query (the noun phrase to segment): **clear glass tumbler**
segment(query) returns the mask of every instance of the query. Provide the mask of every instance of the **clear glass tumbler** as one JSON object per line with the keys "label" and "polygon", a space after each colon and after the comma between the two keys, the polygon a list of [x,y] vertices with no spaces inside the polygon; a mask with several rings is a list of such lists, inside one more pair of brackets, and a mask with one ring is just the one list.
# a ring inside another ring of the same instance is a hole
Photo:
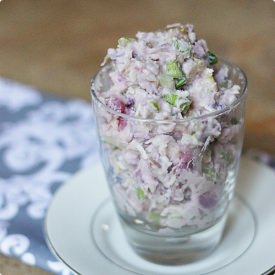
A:
{"label": "clear glass tumbler", "polygon": [[243,139],[244,117],[244,112],[247,84],[246,76],[237,66],[221,61],[218,66],[227,66],[229,70],[229,81],[240,86],[241,90],[238,99],[230,106],[222,110],[198,117],[175,120],[157,120],[136,118],[115,111],[106,106],[100,99],[100,92],[110,86],[109,69],[107,65],[93,78],[91,91],[93,108],[97,124],[98,135],[100,142],[102,162],[115,206],[127,239],[134,251],[143,257],[151,261],[163,264],[179,264],[191,262],[208,255],[218,244],[221,239],[226,219],[228,206],[233,196],[236,177],[238,171]]}

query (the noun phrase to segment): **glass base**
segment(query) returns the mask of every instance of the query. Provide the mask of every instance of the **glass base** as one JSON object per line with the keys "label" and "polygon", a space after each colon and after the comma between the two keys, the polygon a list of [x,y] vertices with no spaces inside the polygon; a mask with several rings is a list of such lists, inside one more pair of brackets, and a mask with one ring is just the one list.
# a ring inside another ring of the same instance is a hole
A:
{"label": "glass base", "polygon": [[226,217],[224,217],[213,226],[207,229],[197,233],[182,237],[176,237],[172,236],[168,237],[164,236],[149,234],[145,232],[138,231],[133,227],[130,226],[122,220],[121,221],[124,230],[129,243],[135,252],[146,260],[160,264],[169,265],[180,265],[196,261],[209,255],[216,247],[219,243],[221,239],[226,219]]}
{"label": "glass base", "polygon": [[[161,248],[164,253],[160,253],[156,256],[156,248],[147,240],[148,244],[146,246],[148,250],[140,249],[140,245],[135,244],[129,245],[133,239],[127,241],[111,200],[105,201],[96,211],[92,221],[91,228],[92,235],[95,245],[105,258],[124,269],[132,272],[136,274],[173,275],[182,275],[205,274],[222,268],[238,259],[250,246],[255,238],[256,230],[256,222],[252,211],[244,200],[235,196],[230,206],[228,216],[221,239],[219,244],[220,235],[208,242],[205,235],[200,234],[209,234],[206,236],[212,236],[214,232],[219,232],[219,227],[222,227],[222,221],[214,227],[210,228],[206,231],[197,234],[188,239],[175,240],[179,252],[172,252],[173,261],[168,257],[171,251],[168,245],[154,243]],[[183,248],[188,248],[187,244],[192,240],[192,248],[195,253],[187,253]],[[205,250],[201,250],[202,246],[201,242],[203,239]],[[173,249],[175,249],[175,244],[173,243]],[[185,262],[182,266],[178,264]],[[184,256],[185,261],[181,258]],[[197,242],[197,246],[193,245]],[[200,251],[197,250],[200,246]],[[128,232],[126,234],[132,234]],[[212,249],[216,246],[216,249]],[[159,264],[153,263],[158,262]]]}

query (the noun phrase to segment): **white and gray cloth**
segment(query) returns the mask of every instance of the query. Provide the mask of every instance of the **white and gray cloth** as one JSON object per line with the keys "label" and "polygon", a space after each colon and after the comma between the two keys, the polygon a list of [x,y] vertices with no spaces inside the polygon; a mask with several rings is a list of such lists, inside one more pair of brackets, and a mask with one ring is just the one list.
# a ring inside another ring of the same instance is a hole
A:
{"label": "white and gray cloth", "polygon": [[[28,264],[38,266],[53,273],[65,275],[71,274],[69,270],[50,253],[45,241],[43,231],[43,221],[47,207],[55,191],[76,172],[84,167],[99,161],[95,128],[90,104],[77,99],[67,100],[51,95],[39,92],[31,87],[8,80],[0,78],[0,251],[4,254],[18,258]],[[251,156],[275,168],[275,160],[268,155],[253,151],[248,151]]]}
{"label": "white and gray cloth", "polygon": [[76,172],[84,167],[99,161],[97,153],[96,137],[90,104],[80,100],[65,100],[52,95],[41,93],[30,87],[0,78],[0,251],[4,254],[16,257],[28,264],[35,265],[54,273],[66,275],[70,273],[68,269],[53,256],[47,247],[43,233],[43,221],[47,207],[55,191]]}

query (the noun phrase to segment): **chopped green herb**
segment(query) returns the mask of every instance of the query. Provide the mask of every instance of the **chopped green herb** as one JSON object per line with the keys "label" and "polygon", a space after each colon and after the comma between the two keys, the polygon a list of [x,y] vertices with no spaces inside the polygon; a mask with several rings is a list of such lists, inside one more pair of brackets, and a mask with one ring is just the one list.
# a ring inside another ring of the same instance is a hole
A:
{"label": "chopped green herb", "polygon": [[181,111],[185,113],[186,112],[189,110],[191,104],[189,103],[191,102],[185,102],[181,104],[180,107]]}
{"label": "chopped green herb", "polygon": [[159,222],[160,218],[160,214],[158,213],[150,213],[147,215],[148,219],[153,220],[157,222]]}
{"label": "chopped green herb", "polygon": [[225,151],[221,152],[221,158],[228,162],[229,162],[231,158],[229,153]]}
{"label": "chopped green herb", "polygon": [[174,78],[182,79],[183,77],[183,73],[179,66],[179,64],[175,61],[171,61],[166,64],[167,74],[170,76]]}
{"label": "chopped green herb", "polygon": [[158,103],[154,101],[153,103],[152,101],[152,104],[159,113],[160,109]]}
{"label": "chopped green herb", "polygon": [[202,170],[204,174],[209,175],[207,176],[213,177],[214,175],[214,170],[213,169],[208,167],[204,167]]}
{"label": "chopped green herb", "polygon": [[122,37],[118,39],[118,45],[122,47],[125,47],[130,41],[130,39],[128,38]]}
{"label": "chopped green herb", "polygon": [[180,50],[180,45],[179,40],[175,40],[174,42],[173,40],[174,47],[178,50]]}
{"label": "chopped green herb", "polygon": [[183,86],[186,82],[186,78],[185,77],[181,79],[179,79],[175,82],[175,86],[177,90],[178,89]]}
{"label": "chopped green herb", "polygon": [[136,190],[136,194],[138,199],[140,200],[144,199],[145,195],[143,190],[139,187],[137,187]]}
{"label": "chopped green herb", "polygon": [[160,78],[160,82],[161,86],[165,87],[163,88],[174,89],[174,81],[172,77],[167,75],[162,75]]}
{"label": "chopped green herb", "polygon": [[189,57],[190,56],[191,46],[191,45],[184,40],[175,40],[173,43],[175,48],[181,52],[185,57]]}
{"label": "chopped green herb", "polygon": [[208,52],[208,60],[210,65],[214,65],[215,64],[219,61],[218,60],[217,56],[213,53],[209,51]]}
{"label": "chopped green herb", "polygon": [[222,87],[227,88],[228,86],[228,80],[224,80],[220,85]]}
{"label": "chopped green herb", "polygon": [[162,97],[171,105],[174,106],[176,101],[178,97],[178,95],[174,94],[170,93],[172,94],[166,94]]}
{"label": "chopped green herb", "polygon": [[230,119],[232,120],[230,121],[232,125],[235,125],[239,123],[238,119],[234,117]]}

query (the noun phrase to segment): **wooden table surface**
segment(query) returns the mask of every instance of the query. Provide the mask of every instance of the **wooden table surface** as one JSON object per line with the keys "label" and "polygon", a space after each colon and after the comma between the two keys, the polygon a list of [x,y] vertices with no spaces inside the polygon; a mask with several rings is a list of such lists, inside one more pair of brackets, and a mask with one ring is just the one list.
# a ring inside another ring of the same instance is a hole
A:
{"label": "wooden table surface", "polygon": [[[0,0],[0,75],[26,83],[31,84],[42,90],[67,97],[79,97],[89,100],[89,86],[91,76],[98,70],[107,48],[115,46],[118,38],[122,36],[134,36],[137,30],[149,31],[158,29],[170,23],[179,22],[192,22],[195,26],[199,37],[204,37],[208,42],[209,48],[220,56],[240,65],[248,76],[249,84],[249,95],[247,105],[247,119],[244,148],[252,148],[266,151],[275,155],[275,4],[273,0],[200,0],[102,0],[84,1],[46,0],[42,1],[28,0]],[[0,256],[0,273],[7,275],[20,274],[47,274],[43,271],[33,270],[14,260]]]}

